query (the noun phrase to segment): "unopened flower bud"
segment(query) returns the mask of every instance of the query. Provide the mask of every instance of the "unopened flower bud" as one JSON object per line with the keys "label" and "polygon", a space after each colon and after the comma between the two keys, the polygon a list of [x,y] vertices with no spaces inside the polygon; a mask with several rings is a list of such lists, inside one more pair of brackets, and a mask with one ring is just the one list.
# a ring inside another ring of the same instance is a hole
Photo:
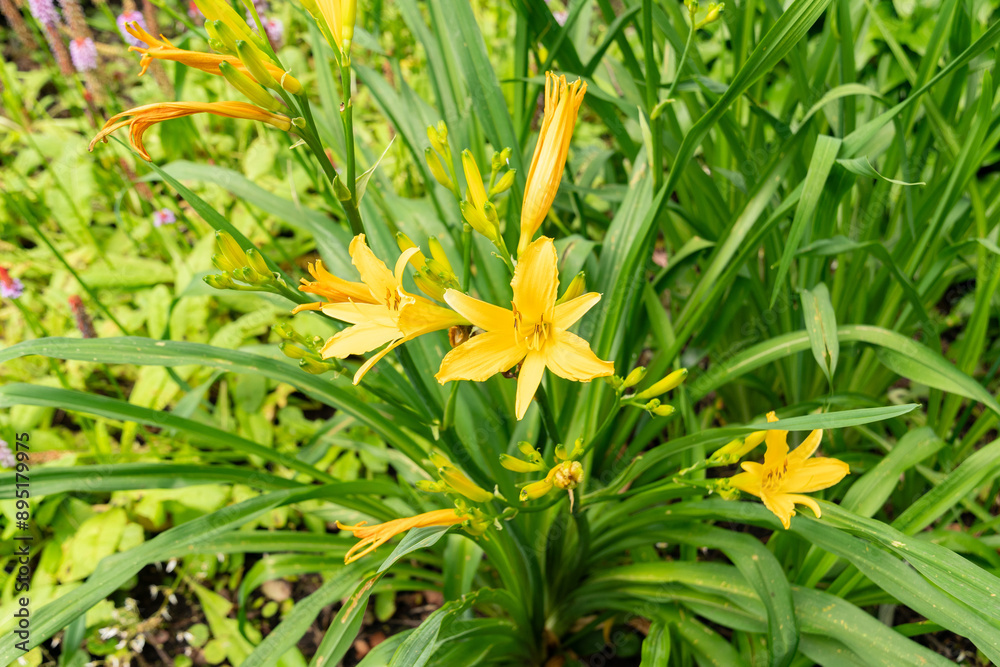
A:
{"label": "unopened flower bud", "polygon": [[483,489],[477,485],[463,473],[454,467],[448,466],[444,466],[438,470],[443,482],[453,490],[468,499],[480,503],[489,501],[493,498],[493,494]]}
{"label": "unopened flower bud", "polygon": [[501,454],[499,458],[502,467],[513,472],[520,473],[536,472],[544,469],[540,464],[534,463],[518,458],[510,456],[506,454]]}
{"label": "unopened flower bud", "polygon": [[282,109],[281,103],[268,92],[265,88],[231,64],[224,61],[219,64],[219,69],[225,79],[235,88],[257,106],[273,112]]}
{"label": "unopened flower bud", "polygon": [[455,186],[448,174],[436,151],[429,147],[425,149],[425,158],[432,175],[438,183],[450,190],[454,190]]}
{"label": "unopened flower bud", "polygon": [[425,480],[418,480],[415,484],[419,490],[430,493],[443,493],[446,489],[445,485],[440,482]]}
{"label": "unopened flower bud", "polygon": [[273,274],[270,268],[264,259],[259,250],[252,248],[246,251],[247,258],[249,267],[253,269],[257,273],[266,278],[271,278]]}
{"label": "unopened flower bud", "polygon": [[623,388],[629,388],[641,382],[647,371],[646,367],[638,366],[629,373],[625,378],[622,385]]}
{"label": "unopened flower bud", "polygon": [[292,359],[300,360],[313,357],[311,353],[286,340],[279,343],[279,348],[284,355]]}
{"label": "unopened flower bud", "polygon": [[660,405],[652,410],[653,414],[660,417],[665,417],[670,415],[675,412],[675,408],[670,405]]}
{"label": "unopened flower bud", "polygon": [[516,170],[510,169],[504,175],[497,180],[489,192],[489,197],[495,197],[505,192],[511,188],[514,182],[516,174]]}
{"label": "unopened flower bud", "polygon": [[450,155],[450,150],[447,139],[448,133],[447,126],[443,120],[438,122],[437,126],[428,126],[427,131],[428,138],[433,148],[441,155],[447,159]]}
{"label": "unopened flower bud", "polygon": [[686,377],[688,373],[687,369],[680,369],[671,373],[645,390],[636,394],[635,398],[639,400],[644,400],[661,395],[674,389],[682,383]]}
{"label": "unopened flower bud", "polygon": [[210,274],[203,277],[204,282],[215,289],[230,289],[233,285],[231,278],[228,274]]}
{"label": "unopened flower bud", "polygon": [[553,483],[546,478],[542,480],[528,484],[521,491],[518,498],[523,502],[540,498],[547,494],[552,489]]}
{"label": "unopened flower bud", "polygon": [[499,172],[501,168],[507,164],[512,151],[509,147],[508,147],[499,152],[495,152],[492,157],[492,169],[494,173]]}

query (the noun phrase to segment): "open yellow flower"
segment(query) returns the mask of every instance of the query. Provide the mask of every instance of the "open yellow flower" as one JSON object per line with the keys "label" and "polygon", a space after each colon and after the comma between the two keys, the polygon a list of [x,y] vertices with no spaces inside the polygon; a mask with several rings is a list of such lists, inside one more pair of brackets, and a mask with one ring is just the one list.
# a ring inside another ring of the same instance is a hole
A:
{"label": "open yellow flower", "polygon": [[349,249],[352,260],[362,279],[362,283],[354,283],[340,279],[330,274],[318,263],[309,269],[318,282],[312,283],[305,281],[299,290],[327,296],[329,302],[298,306],[293,312],[304,310],[319,310],[329,316],[353,325],[331,337],[321,351],[323,359],[342,358],[364,354],[382,346],[387,346],[366,361],[355,374],[354,384],[358,384],[371,367],[397,346],[419,335],[468,323],[464,317],[425,298],[408,293],[402,286],[402,278],[407,263],[418,248],[411,248],[400,255],[393,271],[389,271],[384,262],[377,258],[366,243],[364,234],[360,234],[351,241]]}
{"label": "open yellow flower", "polygon": [[396,536],[411,529],[421,527],[444,526],[458,525],[473,518],[471,514],[464,513],[456,509],[440,509],[410,517],[392,520],[385,523],[367,526],[365,521],[353,526],[341,524],[338,520],[336,524],[339,529],[352,532],[360,541],[349,550],[345,557],[345,563],[350,563],[372,552]]}
{"label": "open yellow flower", "polygon": [[[142,54],[140,76],[144,75],[154,59],[175,61],[211,74],[221,76],[220,64],[226,62],[248,76],[254,78],[239,58],[233,56],[193,51],[178,48],[172,45],[165,37],[155,38],[135,22],[126,24],[126,31],[135,38],[146,43],[146,47],[129,46],[129,50]],[[289,92],[295,94],[301,90],[301,85],[297,79],[279,68],[269,61],[264,61],[263,65],[267,72]],[[266,86],[267,81],[257,81]]]}
{"label": "open yellow flower", "polygon": [[[786,529],[790,526],[791,517],[795,515],[795,504],[808,506],[817,517],[821,516],[820,506],[813,499],[802,494],[826,489],[840,482],[849,472],[849,466],[840,460],[829,458],[810,459],[821,442],[822,430],[815,430],[789,455],[787,441],[787,431],[777,430],[767,430],[765,438],[767,447],[763,464],[752,462],[742,462],[741,467],[745,470],[729,479],[730,484],[744,492],[761,498],[765,506],[779,518]],[[777,421],[777,415],[771,411],[767,416],[769,422]]]}
{"label": "open yellow flower", "polygon": [[513,294],[512,310],[489,304],[455,290],[445,292],[446,302],[476,326],[485,331],[450,351],[444,358],[436,377],[442,384],[454,380],[483,381],[520,363],[515,412],[518,420],[523,417],[540,383],[545,368],[568,380],[585,381],[613,374],[614,365],[597,357],[583,339],[567,330],[600,300],[600,293],[588,293],[557,305],[558,278],[557,255],[552,238],[542,237],[529,245],[521,255],[512,280]]}
{"label": "open yellow flower", "polygon": [[101,130],[90,143],[89,148],[91,152],[98,141],[107,142],[107,136],[124,126],[128,126],[130,131],[130,143],[146,161],[152,161],[142,142],[145,131],[155,124],[168,120],[200,113],[208,113],[224,117],[261,121],[285,131],[291,128],[291,118],[282,114],[274,113],[245,102],[226,101],[209,103],[195,102],[175,102],[151,104],[138,107],[117,114],[108,120]]}
{"label": "open yellow flower", "polygon": [[557,76],[547,71],[546,78],[544,113],[538,139],[527,178],[521,212],[520,233],[518,255],[522,254],[547,215],[555,197],[561,181],[578,112],[586,91],[586,83],[580,80],[568,85],[565,76]]}

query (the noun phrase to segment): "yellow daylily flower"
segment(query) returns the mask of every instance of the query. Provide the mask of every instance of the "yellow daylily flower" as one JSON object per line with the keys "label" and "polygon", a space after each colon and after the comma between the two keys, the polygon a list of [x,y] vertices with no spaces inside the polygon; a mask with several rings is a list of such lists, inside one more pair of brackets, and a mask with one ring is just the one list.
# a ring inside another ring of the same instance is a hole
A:
{"label": "yellow daylily flower", "polygon": [[368,359],[355,374],[354,384],[358,384],[371,367],[395,347],[419,335],[468,323],[464,317],[425,298],[405,292],[402,285],[403,274],[407,263],[418,249],[412,248],[402,253],[392,272],[368,247],[364,234],[360,234],[351,241],[349,249],[352,260],[362,279],[362,283],[354,283],[337,278],[320,267],[313,266],[316,283],[305,281],[299,290],[324,295],[331,300],[317,305],[307,304],[296,308],[294,312],[306,309],[319,310],[329,316],[353,325],[331,337],[320,352],[323,359],[342,358],[364,354],[385,345],[383,349]]}
{"label": "yellow daylily flower", "polygon": [[[761,498],[766,507],[780,519],[785,529],[789,529],[791,517],[796,514],[795,504],[808,506],[817,517],[821,516],[820,506],[811,498],[802,494],[826,489],[840,482],[849,472],[848,464],[833,458],[820,458],[810,459],[820,445],[823,430],[814,430],[792,453],[788,452],[787,431],[777,430],[767,430],[765,438],[767,447],[763,464],[745,461],[741,465],[744,471],[730,478],[729,483],[744,492]],[[768,422],[778,421],[774,411],[767,414]]]}
{"label": "yellow daylily flower", "polygon": [[129,126],[131,146],[147,161],[152,161],[142,142],[145,131],[155,124],[168,120],[200,113],[209,113],[224,117],[261,121],[285,131],[291,129],[292,121],[288,116],[264,110],[250,103],[225,101],[209,103],[195,102],[175,102],[151,104],[138,107],[117,114],[108,120],[101,130],[90,143],[89,150],[93,151],[95,144],[100,141],[107,142],[107,136],[124,126]]}
{"label": "yellow daylily flower", "polygon": [[460,524],[473,518],[471,514],[464,513],[456,509],[442,509],[424,513],[411,517],[396,519],[380,524],[369,526],[364,522],[351,526],[336,522],[338,529],[352,532],[355,538],[362,540],[349,550],[345,557],[345,563],[350,563],[374,551],[394,537],[413,528],[437,526],[450,526]]}
{"label": "yellow daylily flower", "polygon": [[598,358],[583,339],[567,330],[600,300],[600,293],[588,293],[561,304],[556,305],[558,286],[557,254],[552,238],[542,237],[527,246],[516,268],[512,282],[513,292],[512,310],[486,303],[455,290],[445,292],[445,301],[460,314],[485,332],[456,347],[445,356],[436,377],[440,383],[456,380],[484,381],[496,373],[506,371],[520,363],[515,411],[518,421],[523,417],[540,383],[545,368],[564,378],[578,382],[613,374],[614,364]]}
{"label": "yellow daylily flower", "polygon": [[[130,46],[129,50],[142,54],[140,76],[144,75],[154,59],[175,61],[214,75],[222,76],[220,63],[228,63],[241,72],[255,79],[259,83],[266,86],[270,82],[257,80],[238,57],[233,56],[193,51],[177,48],[161,35],[159,39],[155,38],[135,22],[126,24],[126,31],[135,38],[146,43],[147,47]],[[287,91],[294,94],[301,90],[301,83],[296,79],[267,60],[262,63],[266,71]]]}
{"label": "yellow daylily flower", "polygon": [[587,88],[586,83],[580,80],[568,85],[564,76],[557,76],[547,71],[546,77],[544,114],[536,146],[527,178],[521,212],[520,239],[518,246],[518,256],[523,253],[546,217],[555,197],[561,181],[578,112]]}

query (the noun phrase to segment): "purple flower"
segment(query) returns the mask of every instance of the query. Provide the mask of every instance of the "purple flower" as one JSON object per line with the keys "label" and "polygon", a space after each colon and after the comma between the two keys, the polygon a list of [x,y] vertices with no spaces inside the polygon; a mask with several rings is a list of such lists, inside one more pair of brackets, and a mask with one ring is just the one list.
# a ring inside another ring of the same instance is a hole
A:
{"label": "purple flower", "polygon": [[126,29],[126,25],[133,22],[138,23],[140,28],[144,31],[148,31],[144,16],[140,11],[126,11],[116,17],[116,23],[124,41],[131,46],[141,47],[143,42],[129,34]]}
{"label": "purple flower", "polygon": [[262,21],[269,40],[275,47],[279,46],[283,41],[284,24],[279,18],[269,18]]}
{"label": "purple flower", "polygon": [[95,43],[92,38],[76,38],[70,41],[69,48],[71,59],[75,68],[79,73],[96,70],[98,66],[98,56]]}
{"label": "purple flower", "polygon": [[39,23],[45,26],[51,26],[59,23],[59,15],[52,1],[53,0],[29,0],[29,8],[32,15]]}
{"label": "purple flower", "polygon": [[153,223],[155,227],[159,227],[176,223],[177,219],[175,214],[172,210],[165,208],[153,212]]}
{"label": "purple flower", "polygon": [[11,299],[17,299],[22,296],[24,289],[23,283],[19,280],[10,276],[6,268],[0,267],[0,297]]}
{"label": "purple flower", "polygon": [[568,11],[557,11],[553,12],[553,16],[558,24],[561,26],[565,26],[568,18]]}
{"label": "purple flower", "polygon": [[3,440],[0,440],[0,468],[14,468],[16,465],[16,459],[7,442]]}

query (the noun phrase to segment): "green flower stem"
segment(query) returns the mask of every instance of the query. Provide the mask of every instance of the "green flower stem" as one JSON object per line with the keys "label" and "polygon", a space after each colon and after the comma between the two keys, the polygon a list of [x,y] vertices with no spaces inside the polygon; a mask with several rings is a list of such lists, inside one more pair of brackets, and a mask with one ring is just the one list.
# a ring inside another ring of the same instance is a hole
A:
{"label": "green flower stem", "polygon": [[357,205],[356,176],[355,140],[353,128],[353,108],[351,96],[351,81],[350,60],[345,57],[341,64],[341,79],[343,99],[341,113],[344,129],[346,151],[348,188],[355,206]]}
{"label": "green flower stem", "polygon": [[662,136],[661,120],[652,117],[652,112],[658,103],[659,81],[659,72],[655,57],[652,12],[653,14],[653,0],[643,0],[642,5],[644,61],[645,77],[646,111],[650,124],[650,130],[652,138],[652,153],[651,160],[653,165],[654,193],[658,191],[662,183],[663,175]]}

